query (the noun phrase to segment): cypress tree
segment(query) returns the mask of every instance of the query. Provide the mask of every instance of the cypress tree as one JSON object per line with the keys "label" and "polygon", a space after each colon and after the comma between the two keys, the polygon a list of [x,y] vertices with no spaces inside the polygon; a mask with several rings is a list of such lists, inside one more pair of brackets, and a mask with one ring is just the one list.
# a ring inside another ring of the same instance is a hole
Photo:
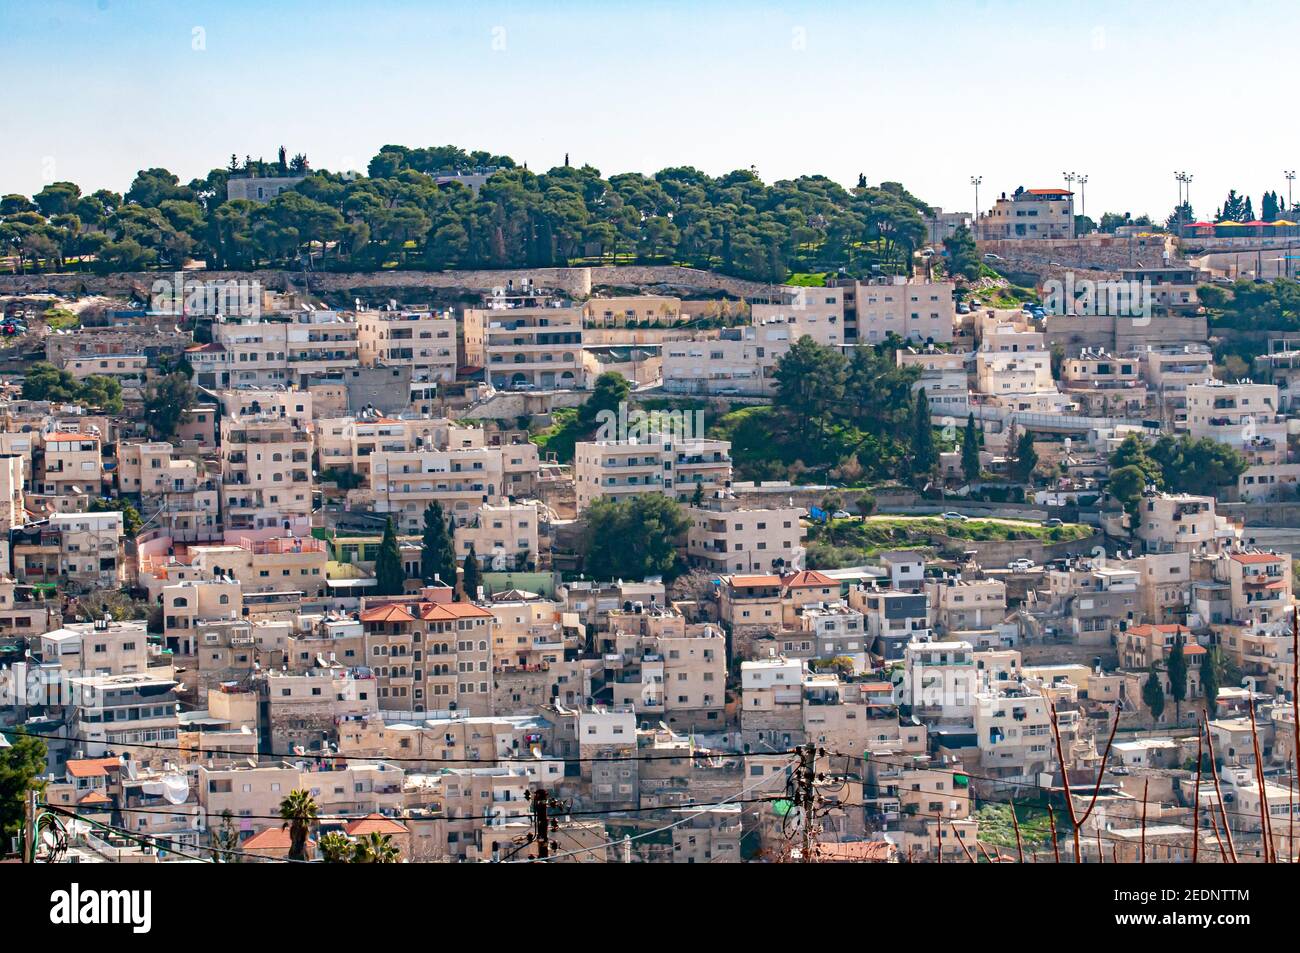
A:
{"label": "cypress tree", "polygon": [[399,547],[392,518],[388,517],[376,562],[377,591],[379,595],[399,595],[403,593],[406,576],[402,563]]}
{"label": "cypress tree", "polygon": [[968,417],[962,441],[961,454],[962,471],[965,478],[968,482],[977,481],[980,471],[979,442],[974,417],[972,412]]}
{"label": "cypress tree", "polygon": [[478,598],[478,589],[481,583],[481,573],[475,549],[472,542],[465,555],[463,566],[462,588],[466,598],[471,601]]}

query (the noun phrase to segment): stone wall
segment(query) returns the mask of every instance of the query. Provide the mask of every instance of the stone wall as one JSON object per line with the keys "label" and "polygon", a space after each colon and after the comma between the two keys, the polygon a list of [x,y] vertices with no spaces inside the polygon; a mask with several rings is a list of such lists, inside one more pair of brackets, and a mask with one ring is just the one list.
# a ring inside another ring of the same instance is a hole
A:
{"label": "stone wall", "polygon": [[1037,274],[1041,280],[1071,269],[1075,274],[1076,280],[1114,277],[1122,268],[1159,267],[1167,250],[1172,260],[1178,259],[1173,241],[1163,236],[1137,237],[1129,238],[1106,235],[1066,239],[1003,239],[977,242],[981,254],[993,253],[1006,260],[996,263],[999,271],[1021,271]]}
{"label": "stone wall", "polygon": [[[702,270],[672,266],[629,266],[428,272],[424,271],[395,271],[346,273],[314,272],[305,278],[299,271],[265,270],[246,272],[212,271],[186,272],[187,278],[209,281],[259,281],[264,288],[276,291],[302,291],[305,285],[313,294],[357,294],[366,298],[365,292],[427,289],[481,293],[512,282],[517,288],[529,280],[537,286],[557,290],[575,298],[587,298],[595,286],[638,289],[651,288],[666,293],[751,295],[769,293],[772,286]],[[0,275],[0,294],[32,294],[50,291],[62,295],[101,294],[147,298],[155,281],[171,281],[171,271],[114,273],[109,275],[75,274]]]}

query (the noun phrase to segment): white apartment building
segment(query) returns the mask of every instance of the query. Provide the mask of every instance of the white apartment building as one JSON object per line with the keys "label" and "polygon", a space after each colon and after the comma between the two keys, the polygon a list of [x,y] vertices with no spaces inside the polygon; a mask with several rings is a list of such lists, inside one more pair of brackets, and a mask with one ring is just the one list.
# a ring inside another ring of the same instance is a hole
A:
{"label": "white apartment building", "polygon": [[273,407],[235,416],[223,416],[221,422],[221,505],[225,530],[250,530],[277,528],[309,519],[312,509],[312,463],[313,441],[308,417],[286,415]]}
{"label": "white apartment building", "polygon": [[1208,379],[1198,384],[1189,385],[1186,389],[1187,432],[1194,438],[1206,437],[1242,450],[1257,450],[1270,447],[1286,447],[1287,426],[1285,417],[1279,415],[1278,387],[1271,384],[1257,384],[1248,380],[1231,382]]}

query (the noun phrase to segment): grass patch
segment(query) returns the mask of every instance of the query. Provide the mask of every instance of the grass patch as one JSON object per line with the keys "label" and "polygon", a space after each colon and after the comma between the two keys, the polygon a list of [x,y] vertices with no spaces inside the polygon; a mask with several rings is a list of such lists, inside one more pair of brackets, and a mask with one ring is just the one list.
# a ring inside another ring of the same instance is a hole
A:
{"label": "grass patch", "polygon": [[78,316],[68,309],[55,307],[48,309],[43,313],[42,318],[51,330],[66,330],[80,327],[80,320]]}
{"label": "grass patch", "polygon": [[544,460],[553,452],[560,463],[571,463],[574,458],[576,442],[584,436],[578,424],[578,410],[574,408],[561,408],[552,411],[552,425],[530,435],[530,440],[538,446],[540,457]]}
{"label": "grass patch", "polygon": [[[1019,825],[1021,840],[1026,850],[1051,850],[1051,823],[1045,806],[1040,804],[1018,804],[1014,807],[1016,822],[1012,821],[1012,806],[1005,803],[985,803],[976,810],[975,815],[979,825],[979,840],[1015,852],[1017,846],[1015,830],[1015,824]],[[1058,832],[1069,828],[1068,817],[1063,820],[1058,817]]]}
{"label": "grass patch", "polygon": [[827,273],[792,273],[784,284],[789,286],[800,287],[825,287],[827,277]]}

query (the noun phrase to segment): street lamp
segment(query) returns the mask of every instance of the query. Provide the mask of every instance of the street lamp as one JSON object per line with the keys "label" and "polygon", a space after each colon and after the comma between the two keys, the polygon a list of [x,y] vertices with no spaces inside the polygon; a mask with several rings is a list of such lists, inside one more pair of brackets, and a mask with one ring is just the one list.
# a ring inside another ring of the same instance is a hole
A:
{"label": "street lamp", "polygon": [[1288,204],[1287,213],[1289,214],[1292,207],[1292,183],[1296,176],[1295,170],[1284,170],[1284,176],[1288,184]]}
{"label": "street lamp", "polygon": [[1089,177],[1085,174],[1080,174],[1076,177],[1080,187],[1081,203],[1081,214],[1086,218],[1086,184]]}
{"label": "street lamp", "polygon": [[975,190],[975,221],[978,225],[979,209],[979,203],[978,196],[979,186],[982,181],[982,176],[973,176],[969,179]]}

